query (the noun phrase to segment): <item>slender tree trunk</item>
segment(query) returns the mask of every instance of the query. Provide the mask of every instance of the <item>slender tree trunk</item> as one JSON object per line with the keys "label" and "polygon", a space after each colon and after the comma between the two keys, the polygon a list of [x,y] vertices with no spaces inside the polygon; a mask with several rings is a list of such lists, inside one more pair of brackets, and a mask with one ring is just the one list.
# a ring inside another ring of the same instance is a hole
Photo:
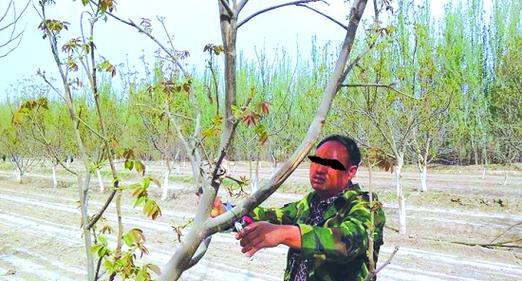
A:
{"label": "slender tree trunk", "polygon": [[254,185],[255,193],[259,188],[259,179],[260,161],[260,153],[258,152],[256,161],[255,172],[255,178]]}
{"label": "slender tree trunk", "polygon": [[94,260],[93,255],[91,251],[92,244],[90,231],[87,227],[89,222],[88,207],[88,193],[90,181],[90,175],[87,170],[83,175],[78,175],[78,186],[80,201],[81,220],[82,226],[82,235],[84,239],[84,244],[87,260],[87,267],[89,280],[94,280]]}
{"label": "slender tree trunk", "polygon": [[421,182],[421,191],[423,192],[427,192],[427,177],[428,173],[427,169],[427,165],[424,161],[424,163],[422,163],[422,168],[420,176]]}
{"label": "slender tree trunk", "polygon": [[488,156],[487,147],[487,143],[488,142],[484,141],[482,156],[483,156],[483,162],[484,164],[482,178],[484,180],[486,176],[487,169],[488,163]]}
{"label": "slender tree trunk", "polygon": [[56,171],[56,166],[53,162],[52,167],[52,175],[53,189],[56,190],[57,188],[57,184],[58,186],[57,182]]}
{"label": "slender tree trunk", "polygon": [[104,192],[105,190],[103,180],[101,174],[100,169],[96,169],[97,178],[100,192]]}
{"label": "slender tree trunk", "polygon": [[251,193],[255,193],[258,189],[257,181],[254,177],[254,174],[253,161],[251,158],[249,161],[249,177],[251,181],[250,185],[251,189]]}
{"label": "slender tree trunk", "polygon": [[277,168],[277,160],[274,154],[270,154],[270,155],[272,159],[272,172],[275,172]]}
{"label": "slender tree trunk", "polygon": [[180,153],[180,149],[178,148],[177,147],[176,156],[175,154],[173,165],[175,162],[176,169],[175,167],[176,171],[176,174],[179,175],[181,174],[181,162],[179,158]]}
{"label": "slender tree trunk", "polygon": [[368,253],[367,253],[369,264],[370,265],[369,272],[371,273],[375,272],[376,267],[375,263],[374,254],[374,232],[375,228],[374,217],[373,199],[372,180],[372,164],[368,165],[369,178],[368,189],[369,193],[370,209],[371,210],[370,217],[371,224],[368,230]]}
{"label": "slender tree trunk", "polygon": [[478,154],[478,150],[477,145],[472,136],[471,139],[471,143],[473,152],[474,160],[474,164],[476,165],[480,164],[479,163],[478,157],[479,158]]}
{"label": "slender tree trunk", "polygon": [[16,180],[18,184],[22,184],[23,182],[23,171],[19,169],[16,172]]}
{"label": "slender tree trunk", "polygon": [[166,169],[163,184],[163,186],[161,200],[165,200],[168,198],[169,182],[170,175],[172,170],[168,160],[166,160]]}
{"label": "slender tree trunk", "polygon": [[403,154],[398,154],[397,157],[397,163],[395,171],[396,175],[396,189],[398,202],[399,220],[399,224],[400,234],[406,234],[406,211],[405,200],[402,188],[400,178],[401,180],[401,171],[403,164],[404,159],[403,158]]}

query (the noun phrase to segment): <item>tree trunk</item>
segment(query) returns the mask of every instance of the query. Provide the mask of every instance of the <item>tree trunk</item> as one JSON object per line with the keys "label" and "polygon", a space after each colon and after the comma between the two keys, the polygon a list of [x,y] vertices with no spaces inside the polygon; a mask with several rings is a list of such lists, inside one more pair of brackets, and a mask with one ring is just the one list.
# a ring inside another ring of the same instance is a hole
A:
{"label": "tree trunk", "polygon": [[270,154],[272,159],[272,173],[276,171],[277,169],[277,160],[274,154]]}
{"label": "tree trunk", "polygon": [[402,154],[398,154],[400,155],[397,155],[397,163],[395,172],[396,174],[396,189],[398,202],[399,220],[399,224],[400,234],[406,234],[406,211],[405,200],[400,180],[401,178],[401,171],[403,164],[404,159]]}
{"label": "tree trunk", "polygon": [[249,161],[249,177],[251,182],[250,183],[251,190],[251,194],[255,193],[258,189],[257,180],[253,177],[255,177],[253,166],[253,161],[251,158]]}
{"label": "tree trunk", "polygon": [[256,158],[255,175],[255,193],[258,189],[260,180],[259,179],[260,161],[260,156],[258,151],[257,160]]}
{"label": "tree trunk", "polygon": [[18,169],[16,172],[16,179],[18,184],[22,184],[23,183],[23,179],[24,171],[22,169]]}
{"label": "tree trunk", "polygon": [[422,166],[421,175],[420,173],[421,185],[421,191],[423,192],[427,192],[427,175],[428,173],[427,168],[427,164],[423,163]]}
{"label": "tree trunk", "polygon": [[101,174],[100,169],[96,169],[97,178],[100,192],[104,192],[105,190],[103,180]]}
{"label": "tree trunk", "polygon": [[57,188],[57,184],[56,169],[56,165],[54,164],[52,164],[52,173],[53,189],[56,190]]}
{"label": "tree trunk", "polygon": [[88,193],[90,181],[90,174],[86,171],[83,176],[81,175],[78,176],[78,186],[80,201],[81,218],[82,228],[82,235],[84,239],[84,243],[87,259],[87,267],[89,280],[94,280],[94,259],[91,250],[92,244],[90,230],[86,227],[89,223],[88,208]]}
{"label": "tree trunk", "polygon": [[170,166],[168,164],[167,167],[164,178],[162,192],[161,200],[166,200],[168,197],[169,183],[169,179],[171,172]]}
{"label": "tree trunk", "polygon": [[368,165],[368,171],[369,175],[368,176],[369,180],[368,184],[368,188],[370,207],[371,212],[370,215],[370,223],[371,221],[370,227],[368,231],[368,250],[367,254],[369,263],[369,271],[370,273],[374,273],[376,269],[375,261],[374,256],[374,232],[375,228],[373,202],[372,177],[372,164]]}

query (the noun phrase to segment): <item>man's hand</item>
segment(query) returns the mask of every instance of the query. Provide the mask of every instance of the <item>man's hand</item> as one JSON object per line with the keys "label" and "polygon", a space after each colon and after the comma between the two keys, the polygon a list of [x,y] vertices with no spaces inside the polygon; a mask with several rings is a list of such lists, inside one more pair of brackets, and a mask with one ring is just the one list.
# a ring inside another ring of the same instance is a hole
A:
{"label": "man's hand", "polygon": [[236,239],[239,240],[242,247],[242,253],[245,253],[249,257],[253,256],[259,249],[275,247],[280,244],[283,244],[295,249],[301,249],[301,239],[299,227],[291,225],[277,225],[266,222],[260,221],[247,226],[240,232],[235,235]]}
{"label": "man's hand", "polygon": [[226,212],[225,208],[222,202],[220,197],[218,196],[213,203],[213,207],[211,211],[211,217],[213,218],[218,216]]}

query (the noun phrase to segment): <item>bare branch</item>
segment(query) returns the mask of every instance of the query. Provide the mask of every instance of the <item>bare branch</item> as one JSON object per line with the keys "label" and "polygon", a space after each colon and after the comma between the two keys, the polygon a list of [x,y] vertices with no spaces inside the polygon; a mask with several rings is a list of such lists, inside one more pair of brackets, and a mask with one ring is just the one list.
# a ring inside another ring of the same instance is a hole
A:
{"label": "bare branch", "polygon": [[512,225],[505,230],[494,238],[494,239],[490,241],[490,244],[494,243],[495,241],[503,235],[508,232],[513,228],[519,225],[522,225],[522,221],[517,223],[513,225]]}
{"label": "bare branch", "polygon": [[6,16],[7,16],[10,10],[12,10],[13,17],[12,21],[8,23],[4,26],[0,28],[0,32],[1,32],[9,28],[11,28],[10,34],[6,41],[0,44],[0,49],[5,47],[16,41],[16,44],[4,53],[0,55],[0,58],[4,58],[12,52],[19,47],[23,36],[24,30],[17,33],[16,30],[16,25],[20,19],[27,9],[31,1],[27,1],[27,2],[21,12],[17,14],[15,3],[11,0],[8,5],[6,9],[4,14],[0,17],[0,23],[5,23]]}
{"label": "bare branch", "polygon": [[316,2],[320,1],[321,2],[325,2],[322,0],[298,0],[300,1],[295,1],[269,7],[261,10],[249,16],[240,22],[237,26],[238,29],[244,24],[246,23],[253,18],[259,15],[282,7],[308,3],[312,2]]}
{"label": "bare branch", "polygon": [[399,246],[395,246],[394,250],[388,259],[374,272],[370,272],[366,278],[365,277],[365,281],[373,280],[374,277],[383,269],[388,265],[391,264],[392,259],[394,258],[396,254],[399,250]]}
{"label": "bare branch", "polygon": [[307,5],[299,4],[298,4],[295,6],[303,7],[311,10],[316,13],[317,13],[322,16],[325,17],[333,22],[338,25],[345,30],[347,29],[347,26],[346,26],[332,17],[328,15],[327,15],[320,11]]}
{"label": "bare branch", "polygon": [[[156,43],[161,49],[167,53],[175,64],[182,72],[185,77],[189,78],[191,77],[190,72],[185,69],[179,60],[175,55],[173,52],[172,52],[166,47],[155,37],[150,33],[144,30],[143,28],[136,24],[131,20],[125,20],[117,16],[112,13],[107,11],[106,14],[119,21],[120,22],[130,26],[138,30],[139,32],[144,34]],[[92,0],[90,2],[95,5],[97,5],[97,3]]]}
{"label": "bare branch", "polygon": [[112,201],[116,193],[116,189],[114,189],[111,193],[102,207],[98,212],[89,222],[86,228],[90,230],[97,222],[102,216]]}
{"label": "bare branch", "polygon": [[236,9],[238,14],[239,14],[244,7],[248,2],[248,0],[241,0],[241,1]]}
{"label": "bare branch", "polygon": [[234,12],[226,1],[227,0],[219,0],[221,5],[222,5],[228,14],[229,17],[233,17],[234,16]]}
{"label": "bare branch", "polygon": [[343,84],[342,87],[369,87],[382,88],[386,88],[391,90],[399,94],[412,99],[416,99],[416,98],[401,91],[396,89],[394,86],[394,83],[389,83],[391,84]]}

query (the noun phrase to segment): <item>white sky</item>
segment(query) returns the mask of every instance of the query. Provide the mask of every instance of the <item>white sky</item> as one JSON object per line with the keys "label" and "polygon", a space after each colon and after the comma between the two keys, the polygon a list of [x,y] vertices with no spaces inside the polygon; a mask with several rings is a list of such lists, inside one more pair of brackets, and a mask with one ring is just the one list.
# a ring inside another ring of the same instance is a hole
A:
{"label": "white sky", "polygon": [[[207,43],[221,44],[221,39],[216,0],[118,0],[116,14],[125,19],[131,19],[138,23],[144,18],[151,18],[153,25],[153,32],[163,43],[166,39],[155,16],[162,16],[166,18],[167,27],[174,36],[175,47],[180,50],[188,50],[191,54],[189,62],[201,70],[206,57],[202,50]],[[265,47],[268,52],[278,46],[284,46],[289,53],[294,51],[298,42],[301,53],[307,56],[312,36],[317,36],[319,42],[331,41],[340,42],[344,35],[344,30],[331,22],[305,8],[291,6],[272,11],[256,17],[240,28],[238,35],[238,52],[243,51],[246,56],[252,58],[254,47],[260,48]],[[53,61],[48,42],[42,39],[42,34],[37,28],[40,20],[33,7],[29,7],[18,27],[25,30],[23,39],[19,47],[8,56],[0,60],[0,101],[7,96],[7,89],[14,87],[19,79],[33,75],[39,69],[45,70],[48,74],[57,77],[56,67]],[[139,57],[144,53],[149,63],[153,61],[154,50],[158,48],[149,39],[127,26],[110,19],[107,23],[101,22],[96,26],[95,41],[99,54],[107,58],[115,65],[129,60],[130,64],[142,69]],[[81,1],[63,0],[56,0],[57,4],[48,8],[48,17],[65,20],[71,23],[71,29],[63,34],[63,38],[79,37],[79,12],[82,7]],[[345,4],[343,0],[329,1],[330,5],[318,4],[313,5],[344,23],[351,1]],[[243,18],[262,8],[289,1],[269,0],[251,0],[241,13]],[[432,0],[431,6],[435,19],[442,13],[443,6],[448,0]],[[0,0],[0,16],[5,10],[7,0]],[[370,16],[373,8],[369,0],[365,15]],[[18,10],[28,0],[15,0]],[[5,32],[0,37],[0,44],[5,36]]]}

